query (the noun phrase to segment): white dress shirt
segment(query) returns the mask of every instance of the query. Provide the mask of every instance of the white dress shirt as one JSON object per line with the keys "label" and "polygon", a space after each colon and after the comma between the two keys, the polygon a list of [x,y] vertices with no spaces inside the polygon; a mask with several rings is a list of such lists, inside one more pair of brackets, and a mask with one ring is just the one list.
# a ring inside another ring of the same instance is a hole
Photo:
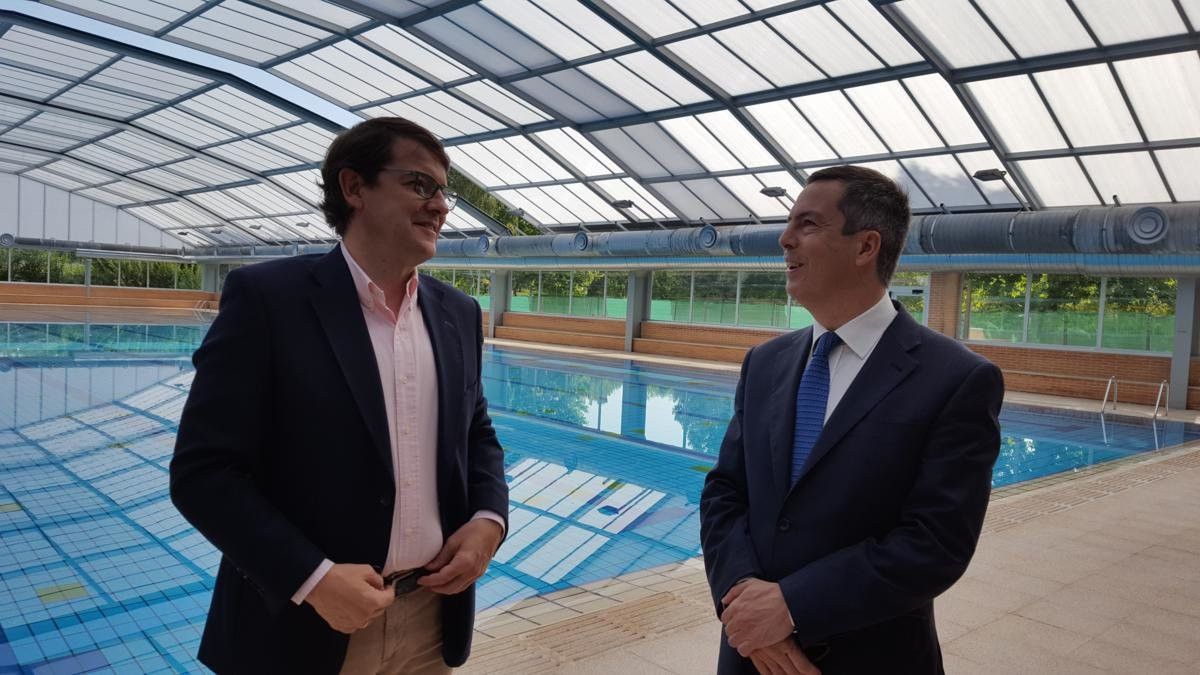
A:
{"label": "white dress shirt", "polygon": [[[898,313],[886,291],[877,303],[834,331],[843,341],[831,351],[829,356],[830,374],[830,384],[825,415],[826,422],[858,374],[884,333]],[[812,338],[814,347],[817,339],[829,330],[814,321]]]}

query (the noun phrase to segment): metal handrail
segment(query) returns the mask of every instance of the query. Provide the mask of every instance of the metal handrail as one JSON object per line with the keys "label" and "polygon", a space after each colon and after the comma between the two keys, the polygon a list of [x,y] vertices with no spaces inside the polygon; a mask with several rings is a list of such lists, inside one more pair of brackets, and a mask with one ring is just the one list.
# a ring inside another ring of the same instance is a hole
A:
{"label": "metal handrail", "polygon": [[1169,389],[1167,380],[1163,380],[1160,384],[1156,398],[1156,402],[1153,417],[1153,419],[1157,419],[1159,412],[1160,403],[1164,403],[1163,408],[1164,415],[1169,414]]}
{"label": "metal handrail", "polygon": [[1106,404],[1107,404],[1110,391],[1111,391],[1113,397],[1112,406],[1112,410],[1116,410],[1118,390],[1119,384],[1115,375],[1113,375],[1108,380],[1100,411],[1102,415]]}

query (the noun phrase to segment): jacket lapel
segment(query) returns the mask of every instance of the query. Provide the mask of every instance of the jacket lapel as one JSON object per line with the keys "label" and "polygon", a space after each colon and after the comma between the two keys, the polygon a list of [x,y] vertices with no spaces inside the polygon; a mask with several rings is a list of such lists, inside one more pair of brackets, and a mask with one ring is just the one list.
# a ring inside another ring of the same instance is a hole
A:
{"label": "jacket lapel", "polygon": [[920,344],[918,326],[901,307],[898,314],[882,336],[879,342],[829,418],[810,454],[799,482],[803,481],[814,465],[818,462],[857,424],[876,407],[880,400],[902,382],[916,367],[919,362],[907,353]]}
{"label": "jacket lapel", "polygon": [[779,494],[784,497],[790,490],[790,479],[794,434],[796,399],[798,388],[812,345],[812,327],[791,333],[792,343],[786,348],[781,356],[782,363],[776,372],[775,380],[769,399],[766,419],[778,421],[770,429],[770,447],[774,477]]}
{"label": "jacket lapel", "polygon": [[316,286],[311,297],[312,304],[375,446],[375,450],[388,467],[392,469],[392,458],[383,393],[377,363],[357,292],[339,245],[315,263],[312,273]]}

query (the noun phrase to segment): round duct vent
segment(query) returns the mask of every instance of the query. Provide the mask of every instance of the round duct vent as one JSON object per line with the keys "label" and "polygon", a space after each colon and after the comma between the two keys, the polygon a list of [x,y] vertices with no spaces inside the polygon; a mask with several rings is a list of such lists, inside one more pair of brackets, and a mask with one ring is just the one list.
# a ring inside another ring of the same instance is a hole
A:
{"label": "round duct vent", "polygon": [[1127,221],[1125,226],[1126,232],[1132,242],[1142,245],[1151,245],[1157,243],[1166,237],[1169,227],[1169,221],[1166,213],[1155,207],[1143,207],[1134,212]]}
{"label": "round duct vent", "polygon": [[4,248],[12,247],[15,243],[15,236],[10,233],[4,233],[0,235],[0,247],[6,247]]}
{"label": "round duct vent", "polygon": [[476,248],[479,255],[484,255],[491,249],[491,240],[486,236],[480,236],[477,241]]}
{"label": "round duct vent", "polygon": [[578,251],[584,251],[587,249],[589,242],[587,234],[583,232],[577,232],[574,236],[571,242],[571,247]]}
{"label": "round duct vent", "polygon": [[705,224],[698,234],[698,241],[701,246],[705,248],[713,248],[717,243],[718,237],[718,233],[715,227],[710,224]]}

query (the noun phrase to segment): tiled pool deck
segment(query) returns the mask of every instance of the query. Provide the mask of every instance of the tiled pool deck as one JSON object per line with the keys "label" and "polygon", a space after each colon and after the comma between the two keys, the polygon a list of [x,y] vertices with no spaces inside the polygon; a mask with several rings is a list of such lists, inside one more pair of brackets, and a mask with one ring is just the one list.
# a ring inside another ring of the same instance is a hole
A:
{"label": "tiled pool deck", "polygon": [[[937,617],[948,673],[1198,673],[1200,663],[1200,442],[1177,449],[1109,464],[1089,472],[1051,478],[1034,487],[1020,486],[995,492],[977,553],[964,578],[937,601]],[[714,671],[718,631],[699,558],[525,601],[502,611],[484,612],[478,619],[475,652],[462,673],[705,673]]]}

